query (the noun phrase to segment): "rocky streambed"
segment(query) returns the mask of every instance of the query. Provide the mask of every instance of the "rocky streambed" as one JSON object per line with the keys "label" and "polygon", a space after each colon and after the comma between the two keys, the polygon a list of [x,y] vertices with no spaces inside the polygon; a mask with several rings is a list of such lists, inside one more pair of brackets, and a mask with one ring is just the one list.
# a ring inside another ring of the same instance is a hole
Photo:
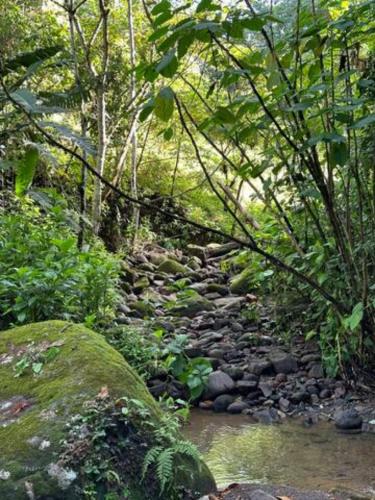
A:
{"label": "rocky streambed", "polygon": [[[124,303],[120,308],[118,322],[138,325],[148,318],[153,324],[166,330],[170,335],[185,334],[189,340],[184,352],[190,358],[205,358],[211,363],[213,370],[208,377],[206,389],[195,403],[202,409],[233,414],[246,414],[258,422],[271,423],[283,421],[288,416],[303,416],[306,425],[311,425],[320,420],[333,421],[339,429],[352,432],[375,431],[375,405],[369,392],[362,393],[353,391],[342,380],[326,377],[318,344],[314,340],[307,341],[300,335],[287,344],[274,333],[274,322],[269,309],[261,303],[253,289],[250,274],[245,270],[235,274],[224,264],[230,252],[237,252],[234,244],[208,246],[204,248],[191,245],[185,253],[154,247],[147,248],[124,264],[123,275]],[[149,381],[149,389],[156,398],[166,393],[175,398],[186,397],[186,389],[181,382],[165,374],[160,374]]]}

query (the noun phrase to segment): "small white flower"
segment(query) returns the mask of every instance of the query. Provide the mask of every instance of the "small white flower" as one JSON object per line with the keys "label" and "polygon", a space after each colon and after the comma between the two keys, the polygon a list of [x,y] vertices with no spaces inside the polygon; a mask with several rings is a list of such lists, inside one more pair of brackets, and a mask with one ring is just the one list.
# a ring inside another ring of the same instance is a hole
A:
{"label": "small white flower", "polygon": [[0,480],[5,480],[9,479],[11,474],[9,473],[11,472],[1,469],[0,472]]}

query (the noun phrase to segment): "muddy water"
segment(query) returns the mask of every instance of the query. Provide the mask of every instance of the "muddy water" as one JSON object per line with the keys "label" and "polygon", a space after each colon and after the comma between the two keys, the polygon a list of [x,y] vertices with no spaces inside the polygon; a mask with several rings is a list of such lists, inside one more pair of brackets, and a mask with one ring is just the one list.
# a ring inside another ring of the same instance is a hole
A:
{"label": "muddy water", "polygon": [[239,415],[217,414],[197,410],[192,412],[191,419],[185,430],[185,435],[199,447],[218,484],[222,486],[235,482],[252,482],[282,484],[304,489],[318,489],[326,491],[337,488],[348,488],[364,492],[375,492],[375,434],[358,434],[350,435],[337,433],[331,423],[323,423],[307,428],[297,421],[287,421],[282,424],[269,426],[250,423],[249,417]]}

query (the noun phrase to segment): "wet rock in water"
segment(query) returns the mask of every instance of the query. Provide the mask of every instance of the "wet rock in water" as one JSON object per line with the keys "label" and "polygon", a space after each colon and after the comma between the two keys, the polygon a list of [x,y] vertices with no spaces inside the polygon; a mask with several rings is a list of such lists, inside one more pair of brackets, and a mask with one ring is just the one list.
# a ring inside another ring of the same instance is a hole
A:
{"label": "wet rock in water", "polygon": [[199,408],[205,410],[212,410],[214,402],[211,400],[207,400],[199,402]]}
{"label": "wet rock in water", "polygon": [[276,373],[280,373],[289,374],[297,371],[298,367],[297,360],[290,354],[283,351],[274,351],[270,354],[270,358],[273,367]]}
{"label": "wet rock in water", "polygon": [[185,274],[188,272],[188,268],[182,264],[177,261],[170,259],[164,259],[166,260],[162,261],[160,265],[158,266],[157,271],[161,273],[161,272],[169,274]]}
{"label": "wet rock in water", "polygon": [[270,424],[275,423],[280,421],[280,417],[276,409],[274,408],[269,408],[261,410],[260,410],[253,412],[253,416],[258,422],[266,424]]}
{"label": "wet rock in water", "polygon": [[229,406],[233,403],[235,399],[233,395],[223,394],[215,398],[213,405],[213,410],[216,412],[222,412],[226,411]]}
{"label": "wet rock in water", "polygon": [[232,391],[235,387],[235,383],[231,377],[225,373],[221,371],[215,371],[210,373],[208,377],[207,384],[204,394],[204,399],[211,399],[215,397]]}
{"label": "wet rock in water", "polygon": [[249,407],[247,403],[243,401],[237,400],[236,400],[227,407],[227,412],[233,414],[239,414],[243,412],[245,410],[249,409]]}
{"label": "wet rock in water", "polygon": [[362,427],[363,420],[357,411],[353,408],[354,409],[341,410],[337,411],[334,416],[335,425],[337,429],[344,430],[360,430]]}
{"label": "wet rock in water", "polygon": [[[67,423],[84,411],[88,402],[96,399],[127,397],[141,402],[148,414],[148,419],[157,428],[163,413],[139,376],[126,362],[122,356],[105,341],[104,337],[82,326],[62,321],[49,321],[19,327],[0,333],[0,359],[6,359],[7,363],[0,363],[0,448],[0,498],[16,500],[35,499],[61,499],[77,500],[83,497],[76,486],[81,483],[81,467],[58,461],[64,451],[61,444],[67,437]],[[216,489],[214,481],[204,463],[202,469],[180,456],[191,477],[178,478],[182,487],[205,494]],[[124,466],[120,479],[128,486],[130,498],[155,498],[154,492],[147,491],[148,486],[139,483],[143,459],[141,455],[135,458],[133,468]],[[25,368],[19,377],[15,377],[15,365],[26,356],[45,355],[54,351],[54,357],[43,362],[37,375],[30,366]],[[148,439],[140,426],[139,439]],[[79,449],[83,459],[86,448]],[[64,454],[64,460],[68,460],[68,454]]]}

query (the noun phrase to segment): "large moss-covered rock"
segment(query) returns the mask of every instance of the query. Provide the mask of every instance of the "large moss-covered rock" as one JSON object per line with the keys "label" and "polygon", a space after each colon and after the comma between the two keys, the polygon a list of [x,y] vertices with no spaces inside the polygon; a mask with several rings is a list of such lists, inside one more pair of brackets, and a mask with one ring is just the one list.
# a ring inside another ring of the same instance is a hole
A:
{"label": "large moss-covered rock", "polygon": [[188,270],[184,265],[172,259],[165,259],[158,267],[158,272],[163,272],[169,274],[185,274],[189,271]]}
{"label": "large moss-covered rock", "polygon": [[203,311],[209,311],[215,308],[214,304],[210,301],[204,297],[200,296],[199,294],[195,294],[194,296],[188,297],[177,302],[174,306],[170,308],[170,312],[174,315],[179,316],[184,316],[192,318],[196,315]]}
{"label": "large moss-covered rock", "polygon": [[[0,333],[0,498],[13,500],[33,498],[42,499],[76,499],[75,486],[77,471],[60,466],[58,461],[61,453],[61,441],[66,435],[66,424],[73,415],[84,412],[85,402],[93,400],[104,387],[115,398],[126,396],[143,402],[155,423],[160,420],[162,413],[140,377],[132,370],[119,353],[109,346],[102,336],[82,326],[60,321],[49,321],[16,328]],[[204,494],[214,488],[212,477],[204,465],[199,473],[197,466],[190,468],[191,487]],[[143,500],[141,488],[134,497]]]}
{"label": "large moss-covered rock", "polygon": [[248,293],[252,289],[253,285],[253,279],[252,274],[250,269],[244,269],[241,273],[233,277],[230,284],[230,289],[231,293],[235,294],[240,295]]}

